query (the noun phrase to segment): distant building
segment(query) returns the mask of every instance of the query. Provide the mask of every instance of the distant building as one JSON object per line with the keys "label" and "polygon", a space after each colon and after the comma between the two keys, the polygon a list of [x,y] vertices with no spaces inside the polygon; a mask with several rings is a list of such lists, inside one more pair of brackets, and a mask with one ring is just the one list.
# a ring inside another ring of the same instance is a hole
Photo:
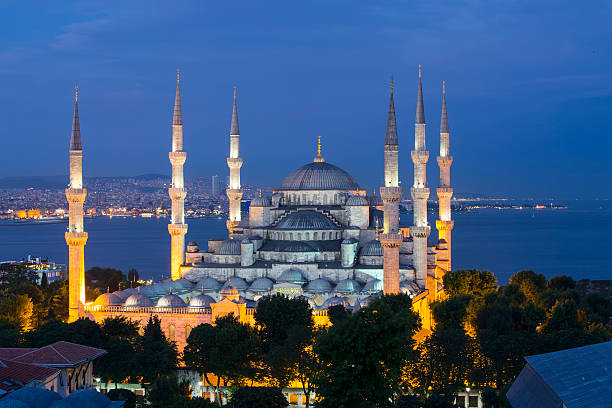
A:
{"label": "distant building", "polygon": [[597,408],[612,407],[612,340],[608,342],[549,353],[525,357],[527,363],[505,396],[514,408]]}
{"label": "distant building", "polygon": [[217,197],[222,193],[223,189],[223,188],[222,184],[218,175],[214,175],[211,179],[211,194],[213,197]]}
{"label": "distant building", "polygon": [[[4,390],[1,385],[13,388],[20,384],[18,388],[30,385],[56,392],[63,398],[77,390],[94,388],[93,361],[107,353],[105,350],[62,341],[40,348],[0,348],[0,376],[0,390]],[[3,371],[2,362],[8,369]]]}
{"label": "distant building", "polygon": [[37,273],[37,284],[40,286],[43,274],[46,274],[48,283],[49,283],[59,280],[68,280],[66,265],[58,264],[51,262],[47,259],[28,255],[28,258],[21,261],[6,261],[0,262],[0,277],[4,276],[5,271],[17,266],[21,266],[34,271]]}

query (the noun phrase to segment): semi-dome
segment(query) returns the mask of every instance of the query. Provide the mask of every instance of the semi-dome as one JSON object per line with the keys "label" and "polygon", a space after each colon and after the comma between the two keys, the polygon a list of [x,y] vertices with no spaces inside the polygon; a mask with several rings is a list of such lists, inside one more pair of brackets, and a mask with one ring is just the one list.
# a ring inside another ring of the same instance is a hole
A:
{"label": "semi-dome", "polygon": [[272,205],[271,199],[268,197],[258,197],[254,199],[250,202],[250,207],[271,207]]}
{"label": "semi-dome", "polygon": [[293,230],[321,230],[338,229],[338,227],[326,216],[316,211],[310,210],[301,210],[290,214],[281,220],[276,227],[276,229]]}
{"label": "semi-dome", "polygon": [[347,309],[351,308],[350,304],[346,299],[336,296],[334,296],[329,298],[323,303],[322,308],[328,308],[332,306],[342,305],[343,306]]}
{"label": "semi-dome", "polygon": [[221,288],[221,283],[211,277],[205,277],[197,282],[196,284],[196,288],[199,289],[206,291],[216,291]]}
{"label": "semi-dome", "polygon": [[245,280],[239,277],[233,276],[235,277],[230,277],[225,283],[223,286],[225,288],[232,287],[238,290],[246,290],[248,286],[248,285]]}
{"label": "semi-dome", "polygon": [[286,245],[280,250],[283,252],[317,252],[317,249],[307,243],[300,241],[294,241]]}
{"label": "semi-dome", "polygon": [[222,241],[215,252],[215,254],[222,255],[240,255],[241,252],[240,241],[236,239],[227,239]]}
{"label": "semi-dome", "polygon": [[189,303],[189,307],[209,307],[211,303],[215,303],[215,301],[211,296],[203,294],[201,294],[191,298]]}
{"label": "semi-dome", "polygon": [[169,295],[162,296],[157,302],[156,306],[159,307],[185,307],[186,305],[184,301],[178,296],[174,294],[167,294]]}
{"label": "semi-dome", "polygon": [[375,239],[368,242],[361,248],[360,253],[361,256],[383,256],[383,248],[379,240]]}
{"label": "semi-dome", "polygon": [[335,289],[336,291],[346,293],[355,293],[360,291],[361,290],[361,286],[356,280],[350,279],[345,279],[340,281],[339,281]]}
{"label": "semi-dome", "polygon": [[327,280],[322,278],[318,278],[308,283],[308,284],[305,289],[306,291],[311,292],[318,292],[323,293],[332,291],[332,284]]}
{"label": "semi-dome", "polygon": [[349,197],[344,205],[349,206],[369,206],[369,203],[367,198],[363,196],[359,195],[354,195],[350,197]]}
{"label": "semi-dome", "polygon": [[122,305],[124,301],[119,297],[116,295],[112,293],[103,293],[103,294],[97,297],[94,303],[95,305],[104,306],[113,306]]}
{"label": "semi-dome", "polygon": [[383,283],[381,280],[377,279],[372,279],[365,284],[362,290],[362,292],[368,292],[366,293],[373,292],[378,292],[382,290],[383,290]]}
{"label": "semi-dome", "polygon": [[108,408],[116,406],[107,396],[101,393],[94,390],[88,389],[81,389],[73,392],[69,395],[62,401],[69,402],[69,406],[73,407],[102,408]]}
{"label": "semi-dome", "polygon": [[151,299],[140,293],[136,293],[127,298],[127,299],[124,304],[124,306],[129,307],[137,307],[144,306],[142,307],[152,306],[154,305]]}
{"label": "semi-dome", "polygon": [[302,284],[307,282],[303,275],[301,271],[297,269],[292,268],[286,270],[282,272],[280,276],[278,277],[277,282],[285,282],[297,284]]}
{"label": "semi-dome", "polygon": [[255,279],[251,284],[249,288],[250,291],[257,292],[267,292],[272,289],[274,284],[273,281],[268,278],[264,277],[260,277],[260,278]]}
{"label": "semi-dome", "polygon": [[129,288],[127,289],[113,292],[113,294],[120,298],[123,301],[125,301],[129,296],[138,292],[139,291],[135,288]]}
{"label": "semi-dome", "polygon": [[359,190],[359,185],[348,173],[336,166],[325,162],[313,162],[302,166],[292,172],[285,178],[280,187],[280,190]]}

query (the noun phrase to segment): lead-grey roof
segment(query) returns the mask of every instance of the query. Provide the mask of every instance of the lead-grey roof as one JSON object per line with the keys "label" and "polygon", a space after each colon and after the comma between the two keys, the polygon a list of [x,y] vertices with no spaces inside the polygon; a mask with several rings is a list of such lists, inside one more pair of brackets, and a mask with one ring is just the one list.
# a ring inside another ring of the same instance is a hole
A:
{"label": "lead-grey roof", "polygon": [[292,268],[286,270],[282,272],[280,276],[278,277],[277,282],[286,282],[298,284],[302,284],[306,282],[303,273],[297,269]]}
{"label": "lead-grey roof", "polygon": [[197,282],[196,284],[196,288],[199,289],[207,291],[215,291],[221,288],[221,283],[211,277],[205,277]]}
{"label": "lead-grey roof", "polygon": [[178,79],[177,81],[174,109],[173,118],[173,125],[183,125],[182,111],[181,106],[180,91]]}
{"label": "lead-grey roof", "polygon": [[271,207],[272,205],[271,199],[268,197],[258,197],[254,199],[253,199],[250,204],[251,207]]}
{"label": "lead-grey roof", "polygon": [[350,197],[349,197],[344,205],[349,206],[369,206],[369,202],[367,198],[363,196],[359,195],[354,195]]}
{"label": "lead-grey roof", "polygon": [[268,278],[264,277],[260,277],[260,278],[255,279],[251,284],[249,288],[250,291],[259,292],[266,292],[271,289],[273,288],[274,282]]}
{"label": "lead-grey roof", "polygon": [[73,118],[73,122],[70,143],[70,150],[82,150],[82,143],[81,139],[80,126],[78,106],[78,102],[75,101]]}
{"label": "lead-grey roof", "polygon": [[388,117],[385,141],[385,145],[398,145],[398,136],[397,131],[395,110],[394,106],[393,87],[393,77],[392,79],[390,97]]}
{"label": "lead-grey roof", "polygon": [[361,248],[360,253],[359,251],[360,256],[383,256],[383,248],[379,240],[375,239],[368,242]]}
{"label": "lead-grey roof", "polygon": [[189,303],[189,307],[210,307],[210,303],[215,303],[215,301],[211,296],[203,294],[199,294],[191,298]]}
{"label": "lead-grey roof", "polygon": [[361,290],[361,286],[356,280],[350,279],[343,279],[345,280],[340,280],[336,286],[335,290],[339,292],[348,293],[356,293],[360,291]]}
{"label": "lead-grey roof", "polygon": [[440,128],[440,132],[443,133],[448,133],[449,131],[447,112],[446,102],[445,83],[443,86],[443,100],[441,117]]}
{"label": "lead-grey roof", "polygon": [[537,408],[560,407],[563,403],[568,408],[595,408],[612,407],[612,341],[544,354],[525,357],[527,363],[507,393],[507,397],[513,407]]}
{"label": "lead-grey roof", "polygon": [[185,307],[186,305],[184,301],[178,296],[173,294],[167,294],[169,295],[162,296],[157,302],[156,306],[159,307]]}
{"label": "lead-grey roof", "polygon": [[248,286],[248,285],[245,280],[239,277],[233,276],[228,279],[223,286],[223,288],[229,288],[230,286],[238,290],[246,290]]}
{"label": "lead-grey roof", "polygon": [[336,166],[326,162],[313,162],[302,166],[292,172],[285,178],[280,187],[280,190],[355,190],[359,189],[358,183],[345,171]]}
{"label": "lead-grey roof", "polygon": [[215,254],[220,255],[240,255],[241,251],[240,241],[236,239],[225,239],[219,246],[215,252]]}
{"label": "lead-grey roof", "polygon": [[323,292],[323,293],[332,291],[332,284],[327,280],[322,278],[318,278],[309,282],[305,289],[306,291],[311,292]]}
{"label": "lead-grey roof", "polygon": [[290,214],[281,220],[275,228],[275,229],[286,230],[334,230],[339,229],[328,217],[316,211],[310,210],[301,210]]}
{"label": "lead-grey roof", "polygon": [[305,242],[299,241],[291,241],[290,243],[285,246],[280,250],[283,252],[318,252],[318,250],[312,246]]}
{"label": "lead-grey roof", "polygon": [[141,293],[137,293],[132,295],[128,297],[124,304],[124,306],[153,306],[153,301]]}
{"label": "lead-grey roof", "polygon": [[415,123],[420,124],[424,124],[425,122],[424,106],[423,101],[422,84],[420,74],[419,75],[419,76],[417,102],[416,112]]}
{"label": "lead-grey roof", "polygon": [[236,89],[234,89],[234,99],[232,116],[230,130],[230,135],[240,135],[238,119],[237,108],[236,93]]}

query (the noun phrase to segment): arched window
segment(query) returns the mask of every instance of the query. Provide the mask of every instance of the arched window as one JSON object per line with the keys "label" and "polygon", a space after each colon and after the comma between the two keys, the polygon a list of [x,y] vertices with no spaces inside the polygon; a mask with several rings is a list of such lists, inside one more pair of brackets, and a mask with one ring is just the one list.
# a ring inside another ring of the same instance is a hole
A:
{"label": "arched window", "polygon": [[190,325],[186,325],[185,328],[185,340],[187,340],[190,334],[192,329]]}
{"label": "arched window", "polygon": [[322,240],[325,240],[326,238],[326,232],[322,232]]}
{"label": "arched window", "polygon": [[175,341],[175,326],[172,324],[171,323],[168,327],[168,339],[171,341]]}
{"label": "arched window", "polygon": [[292,240],[293,240],[293,233],[289,233],[289,239]]}
{"label": "arched window", "polygon": [[313,238],[314,240],[318,240],[318,232],[315,231],[313,234]]}
{"label": "arched window", "polygon": [[300,241],[301,239],[301,233],[297,233],[297,240]]}
{"label": "arched window", "polygon": [[306,241],[310,240],[310,236],[309,232],[306,232],[305,235],[305,240],[308,240]]}

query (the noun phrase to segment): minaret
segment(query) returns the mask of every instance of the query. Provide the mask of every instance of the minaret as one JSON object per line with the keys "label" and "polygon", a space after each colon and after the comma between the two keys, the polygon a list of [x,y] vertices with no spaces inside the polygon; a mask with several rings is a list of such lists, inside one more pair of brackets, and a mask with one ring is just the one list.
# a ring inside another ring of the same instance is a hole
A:
{"label": "minaret", "polygon": [[179,74],[177,70],[177,81],[173,119],[172,132],[172,150],[169,154],[169,158],[172,168],[172,183],[168,191],[172,204],[171,222],[168,226],[168,230],[171,237],[171,278],[174,280],[181,278],[180,267],[184,262],[184,237],[187,232],[187,225],[184,218],[184,200],[186,196],[186,190],[184,186],[183,166],[186,160],[186,152],[183,151],[183,125],[179,84]]}
{"label": "minaret", "polygon": [[78,108],[78,90],[76,88],[73,121],[69,152],[69,186],[65,191],[69,207],[69,223],[68,230],[64,235],[69,248],[69,322],[77,320],[81,314],[85,300],[84,248],[89,234],[84,232],[83,217],[83,205],[87,192],[83,187],[82,168],[82,147]]}
{"label": "minaret", "polygon": [[380,234],[379,239],[383,248],[383,293],[388,294],[394,294],[399,292],[399,249],[404,238],[399,232],[399,204],[403,192],[399,185],[398,168],[398,156],[399,150],[393,92],[393,78],[392,78],[387,126],[384,150],[384,186],[379,189],[384,208],[384,217],[383,234]]}
{"label": "minaret", "polygon": [[413,239],[413,264],[415,271],[417,284],[424,289],[427,281],[427,239],[430,233],[431,229],[427,221],[427,200],[431,191],[426,186],[426,167],[430,152],[426,150],[425,135],[425,119],[423,101],[421,75],[421,67],[419,64],[419,77],[417,102],[415,124],[415,148],[411,153],[412,160],[414,164],[414,182],[411,190],[411,194],[413,202],[414,225],[410,228],[410,233]]}
{"label": "minaret", "polygon": [[443,96],[440,129],[440,155],[436,158],[440,169],[440,185],[437,189],[437,193],[439,200],[439,218],[436,222],[436,227],[438,231],[438,236],[439,242],[446,240],[446,252],[445,259],[438,259],[438,264],[447,271],[451,271],[451,232],[454,226],[454,222],[451,218],[451,206],[450,201],[453,194],[453,190],[450,186],[450,167],[454,158],[450,154],[450,148],[449,131],[446,102],[445,84],[443,81]]}
{"label": "minaret", "polygon": [[234,88],[234,99],[232,116],[230,130],[230,154],[227,159],[227,163],[230,171],[230,176],[229,187],[226,191],[229,201],[229,218],[226,224],[231,238],[233,236],[234,230],[239,224],[241,220],[241,200],[243,193],[240,182],[240,170],[244,160],[239,155],[239,148],[240,134],[238,120],[236,96],[236,88]]}

